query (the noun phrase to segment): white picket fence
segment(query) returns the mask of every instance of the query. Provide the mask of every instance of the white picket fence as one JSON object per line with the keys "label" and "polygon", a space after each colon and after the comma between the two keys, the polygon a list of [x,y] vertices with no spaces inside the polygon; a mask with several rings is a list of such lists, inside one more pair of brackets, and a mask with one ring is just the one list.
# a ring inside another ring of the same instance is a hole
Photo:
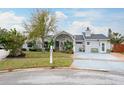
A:
{"label": "white picket fence", "polygon": [[0,49],[0,60],[2,60],[2,59],[7,57],[9,55],[9,51],[3,50],[5,49]]}

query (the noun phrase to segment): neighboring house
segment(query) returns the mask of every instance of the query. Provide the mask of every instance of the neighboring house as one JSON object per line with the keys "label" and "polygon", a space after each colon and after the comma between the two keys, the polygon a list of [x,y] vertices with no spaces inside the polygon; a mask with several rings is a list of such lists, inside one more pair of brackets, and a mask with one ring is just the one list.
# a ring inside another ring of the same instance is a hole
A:
{"label": "neighboring house", "polygon": [[45,38],[45,47],[49,46],[48,45],[48,40],[49,42],[52,38],[54,42],[54,44],[53,48],[60,51],[64,51],[64,42],[68,41],[67,40],[73,43],[73,51],[76,52],[80,51],[89,53],[91,52],[106,53],[109,49],[110,51],[111,46],[110,48],[110,39],[104,35],[102,34],[92,34],[90,29],[87,27],[86,31],[84,32],[80,35],[73,35],[64,31],[58,33],[54,35],[51,35]]}

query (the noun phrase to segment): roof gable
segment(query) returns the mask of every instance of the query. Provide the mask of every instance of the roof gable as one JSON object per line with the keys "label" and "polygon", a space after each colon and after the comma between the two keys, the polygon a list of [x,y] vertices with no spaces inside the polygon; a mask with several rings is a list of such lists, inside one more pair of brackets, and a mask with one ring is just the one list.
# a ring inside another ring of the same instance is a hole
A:
{"label": "roof gable", "polygon": [[72,36],[73,36],[73,35],[65,31],[60,31],[62,32],[58,32],[58,33],[54,35],[66,34]]}
{"label": "roof gable", "polygon": [[55,38],[60,35],[64,34],[69,36],[73,39],[74,39],[73,35],[65,31],[62,31],[54,35],[54,39]]}

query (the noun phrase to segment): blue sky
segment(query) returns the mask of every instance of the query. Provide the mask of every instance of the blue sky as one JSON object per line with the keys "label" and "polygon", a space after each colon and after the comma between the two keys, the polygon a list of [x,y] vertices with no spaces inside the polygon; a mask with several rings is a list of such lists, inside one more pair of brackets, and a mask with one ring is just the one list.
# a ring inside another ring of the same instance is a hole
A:
{"label": "blue sky", "polygon": [[[67,8],[69,9],[63,8],[50,8],[49,11],[54,12],[56,15],[58,23],[57,21],[58,28],[56,29],[59,31],[60,31],[64,30],[70,33],[75,34],[79,34],[83,32],[88,25],[91,29],[93,33],[100,33],[107,34],[108,27],[109,29],[110,27],[113,31],[123,33],[124,35],[124,9],[111,9],[103,8],[99,9],[87,8]],[[23,22],[27,22],[30,18],[32,13],[33,13],[35,9],[29,8],[14,8],[6,9],[8,8],[2,9],[1,7],[0,12],[0,27],[4,27],[9,29],[14,27],[18,29],[19,31],[23,32],[24,30],[23,26]]]}

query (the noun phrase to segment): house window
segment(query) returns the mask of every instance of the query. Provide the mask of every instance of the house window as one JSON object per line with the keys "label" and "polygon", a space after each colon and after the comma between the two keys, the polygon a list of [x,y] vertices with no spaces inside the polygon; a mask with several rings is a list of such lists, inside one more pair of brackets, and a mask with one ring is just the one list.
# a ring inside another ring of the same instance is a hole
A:
{"label": "house window", "polygon": [[82,44],[82,42],[76,42],[76,44]]}
{"label": "house window", "polygon": [[48,42],[44,42],[44,47],[47,48],[48,48]]}
{"label": "house window", "polygon": [[59,41],[56,41],[55,43],[55,47],[58,51],[59,49]]}
{"label": "house window", "polygon": [[87,45],[90,45],[90,42],[87,42]]}

